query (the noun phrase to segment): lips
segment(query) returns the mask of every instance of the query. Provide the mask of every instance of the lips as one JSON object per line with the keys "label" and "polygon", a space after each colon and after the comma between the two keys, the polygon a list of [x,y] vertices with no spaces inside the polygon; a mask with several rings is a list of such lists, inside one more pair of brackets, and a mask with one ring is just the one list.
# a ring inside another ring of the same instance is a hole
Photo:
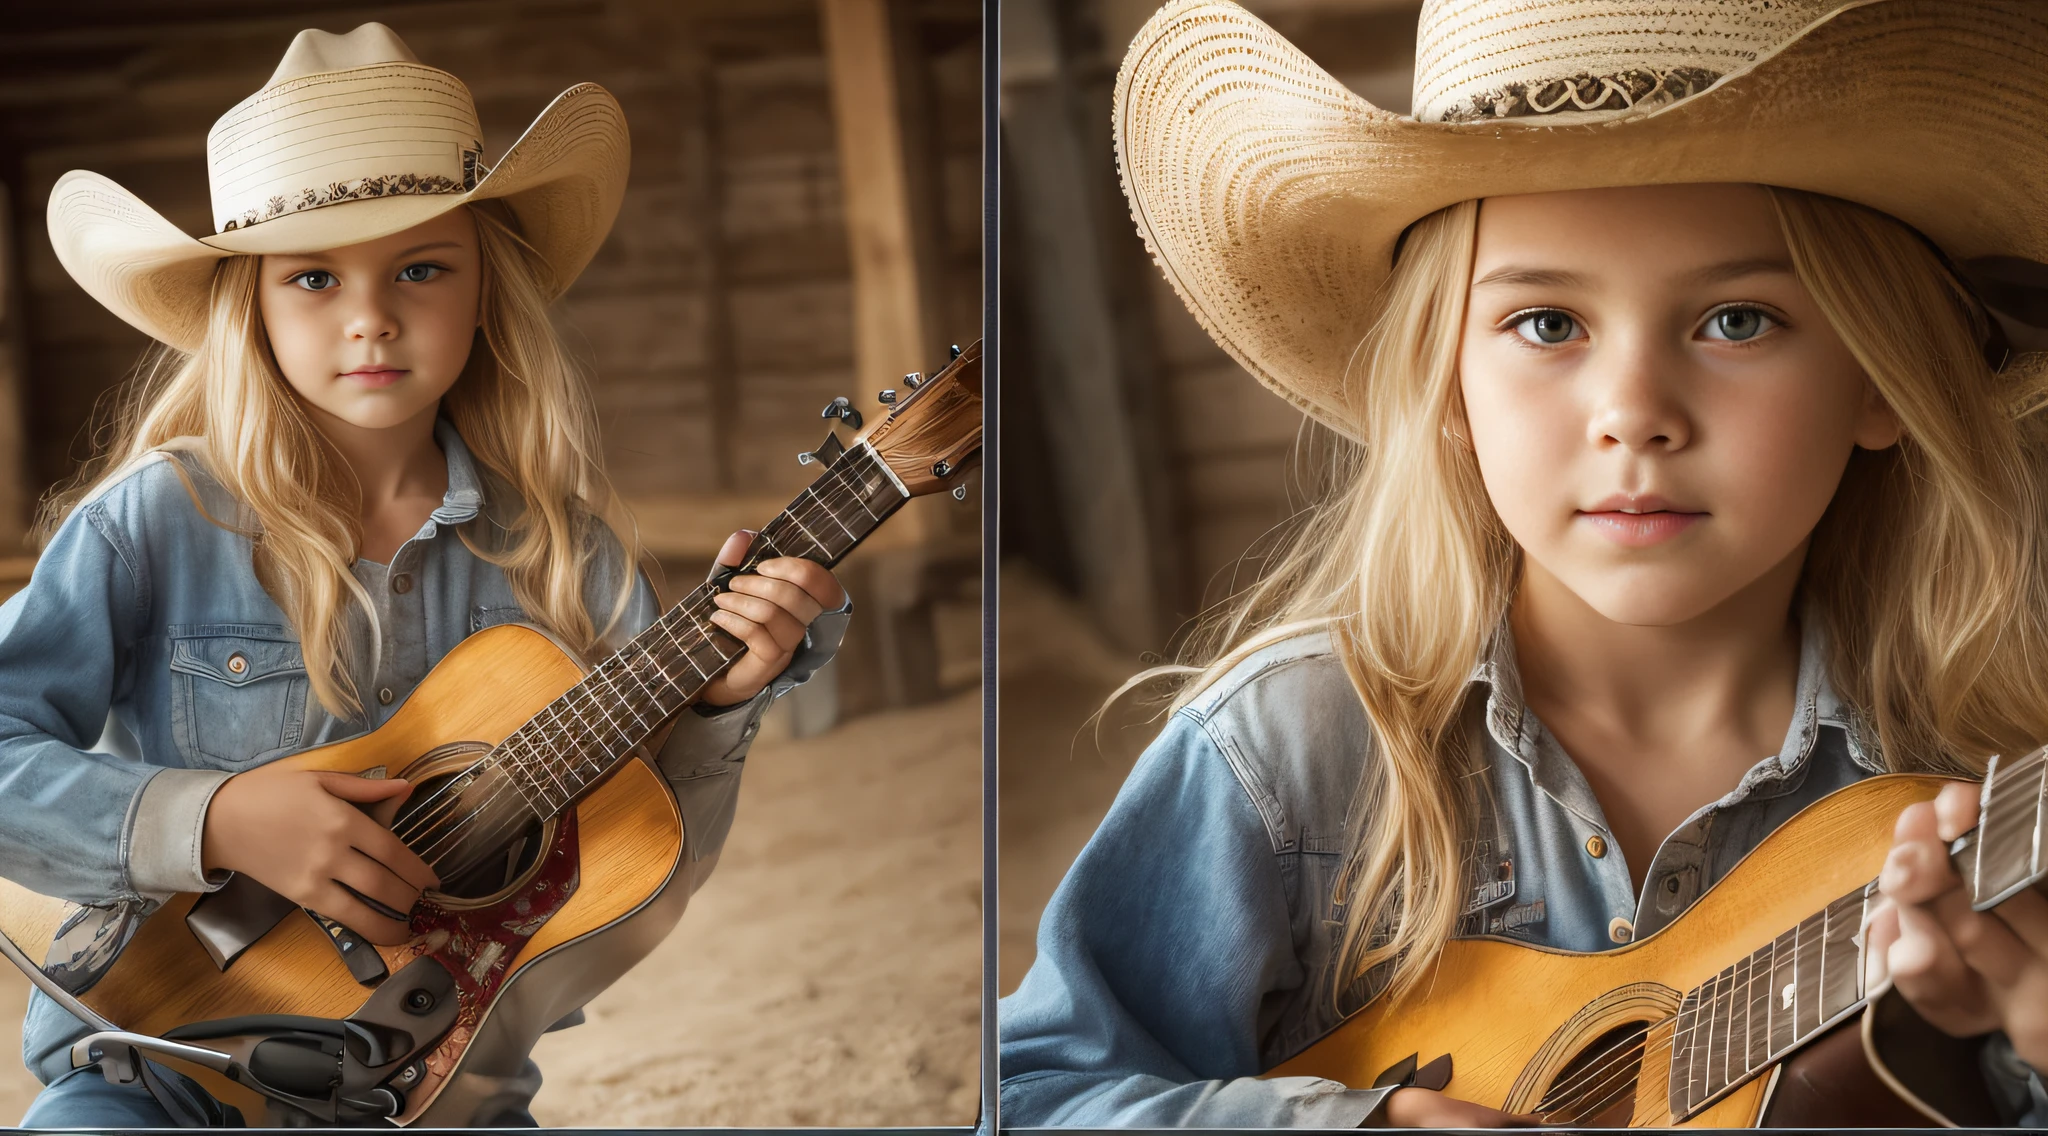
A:
{"label": "lips", "polygon": [[1577,518],[1590,525],[1601,535],[1625,547],[1649,547],[1673,539],[1710,516],[1704,511],[1685,509],[1660,496],[1615,494],[1577,513]]}
{"label": "lips", "polygon": [[396,383],[409,373],[406,369],[382,368],[367,368],[342,374],[339,378],[373,387],[382,387]]}

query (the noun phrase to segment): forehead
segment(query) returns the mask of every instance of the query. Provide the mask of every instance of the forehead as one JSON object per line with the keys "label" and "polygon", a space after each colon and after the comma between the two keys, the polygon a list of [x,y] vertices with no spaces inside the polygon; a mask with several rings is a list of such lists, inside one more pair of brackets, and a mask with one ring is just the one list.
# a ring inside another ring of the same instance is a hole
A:
{"label": "forehead", "polygon": [[1685,274],[1688,270],[1733,260],[1790,258],[1769,190],[1750,184],[1705,184],[1580,190],[1487,198],[1480,207],[1474,279],[1502,266],[1558,269],[1601,276],[1624,275],[1632,278]]}
{"label": "forehead", "polygon": [[446,255],[466,249],[473,250],[477,243],[475,223],[467,207],[457,207],[408,229],[369,241],[318,252],[267,256],[265,261],[326,261],[379,262],[402,257],[427,245],[439,246],[432,250],[436,255]]}

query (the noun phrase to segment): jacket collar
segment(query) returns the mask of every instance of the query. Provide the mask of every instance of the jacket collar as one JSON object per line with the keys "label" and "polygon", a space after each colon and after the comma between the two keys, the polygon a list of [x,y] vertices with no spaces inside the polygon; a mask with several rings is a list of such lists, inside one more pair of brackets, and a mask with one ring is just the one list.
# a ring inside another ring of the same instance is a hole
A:
{"label": "jacket collar", "polygon": [[435,438],[443,452],[447,467],[448,487],[441,506],[431,514],[433,521],[442,524],[460,524],[474,519],[482,508],[484,497],[474,458],[451,421],[444,416],[437,417],[434,428]]}

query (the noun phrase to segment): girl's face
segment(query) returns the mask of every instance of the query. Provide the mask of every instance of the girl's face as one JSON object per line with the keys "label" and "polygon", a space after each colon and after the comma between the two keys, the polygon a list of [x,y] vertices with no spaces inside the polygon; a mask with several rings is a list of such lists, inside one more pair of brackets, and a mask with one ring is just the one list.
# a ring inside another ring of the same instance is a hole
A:
{"label": "girl's face", "polygon": [[274,355],[287,381],[320,420],[333,419],[364,429],[386,429],[430,412],[463,371],[480,317],[480,258],[475,223],[466,208],[458,208],[401,233],[317,254],[263,256],[257,300]]}
{"label": "girl's face", "polygon": [[1470,300],[1461,343],[1460,378],[1469,435],[1490,499],[1525,556],[1525,572],[1549,576],[1607,618],[1627,625],[1672,625],[1703,615],[1776,568],[1796,573],[1810,535],[1834,494],[1853,447],[1882,448],[1897,441],[1901,428],[1796,276],[1768,191],[1751,185],[1691,185],[1568,192],[1486,199],[1480,210]]}

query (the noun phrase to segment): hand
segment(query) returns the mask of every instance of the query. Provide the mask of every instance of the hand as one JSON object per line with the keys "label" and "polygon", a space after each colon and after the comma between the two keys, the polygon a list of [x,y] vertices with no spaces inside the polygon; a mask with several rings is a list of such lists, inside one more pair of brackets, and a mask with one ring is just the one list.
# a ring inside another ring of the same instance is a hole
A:
{"label": "hand", "polygon": [[1395,1090],[1382,1104],[1385,1128],[1478,1128],[1533,1127],[1538,1122],[1532,1117],[1508,1113],[1474,1103],[1452,1098],[1433,1090],[1412,1087]]}
{"label": "hand", "polygon": [[[730,590],[713,598],[719,609],[709,619],[744,642],[748,651],[703,690],[702,701],[710,706],[728,706],[749,700],[786,668],[812,621],[823,611],[843,606],[846,593],[828,569],[802,558],[781,557],[762,562],[753,572],[730,579]],[[716,559],[719,565],[732,566],[741,563],[754,535],[742,530],[728,539]]]}
{"label": "hand", "polygon": [[[424,889],[439,885],[438,877],[387,825],[412,786],[402,779],[369,779],[341,773],[303,770],[272,764],[231,776],[216,791],[205,812],[201,856],[203,870],[225,869],[247,875],[289,899],[342,923],[374,943],[397,946],[411,938],[407,923],[389,918],[348,891],[348,887],[394,910],[408,913]],[[370,816],[355,804],[381,803],[382,819]]]}
{"label": "hand", "polygon": [[1976,825],[1979,787],[1960,783],[1946,786],[1933,802],[1908,806],[1896,822],[1894,842],[1878,881],[1883,900],[1868,922],[1868,987],[1887,977],[1928,1023],[1953,1036],[1965,1037],[2003,1028],[2021,1059],[2034,1068],[2048,1068],[2048,898],[2029,887],[1989,912],[1975,913],[1948,856],[1947,844]]}

